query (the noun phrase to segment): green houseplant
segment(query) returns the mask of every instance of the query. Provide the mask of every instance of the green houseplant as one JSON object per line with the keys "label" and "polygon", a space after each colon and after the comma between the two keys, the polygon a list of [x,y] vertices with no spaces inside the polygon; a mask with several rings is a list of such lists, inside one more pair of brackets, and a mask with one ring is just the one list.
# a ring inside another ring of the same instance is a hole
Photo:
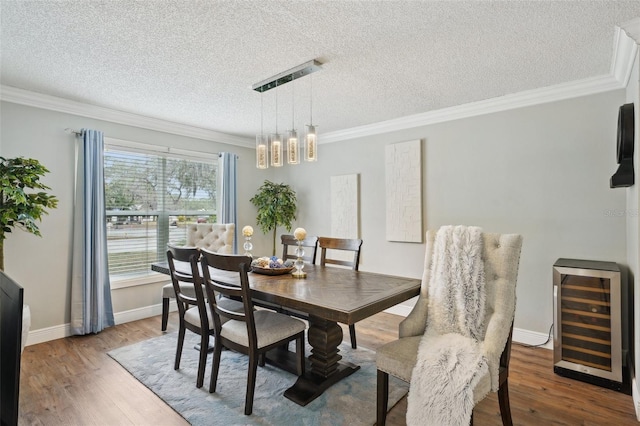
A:
{"label": "green houseplant", "polygon": [[276,235],[278,226],[284,226],[289,231],[291,231],[292,221],[296,219],[296,195],[289,185],[283,184],[277,184],[266,180],[256,194],[249,200],[258,208],[257,223],[265,234],[273,230],[273,251],[272,255],[276,255]]}
{"label": "green houseplant", "polygon": [[58,207],[56,197],[39,190],[49,190],[50,188],[40,182],[40,178],[50,171],[37,160],[20,157],[11,159],[0,157],[0,269],[4,270],[4,242],[7,233],[11,233],[14,226],[38,236],[41,235],[36,222],[41,220],[43,214],[49,214],[45,209]]}

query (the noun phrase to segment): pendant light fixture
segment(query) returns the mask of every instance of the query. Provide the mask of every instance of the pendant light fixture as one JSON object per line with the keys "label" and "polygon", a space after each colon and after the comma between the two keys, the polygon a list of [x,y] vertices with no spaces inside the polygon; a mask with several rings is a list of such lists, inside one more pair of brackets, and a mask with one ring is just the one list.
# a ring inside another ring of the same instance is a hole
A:
{"label": "pendant light fixture", "polygon": [[[272,167],[281,167],[283,163],[283,142],[278,131],[278,86],[282,85],[320,70],[320,63],[314,59],[298,66],[255,84],[251,87],[262,94],[266,91],[275,88],[276,107],[276,124],[275,133],[270,135],[267,148],[267,141],[263,133],[262,122],[263,110],[261,110],[261,132],[256,137],[256,168],[265,169],[269,167],[269,161]],[[286,152],[288,164],[300,164],[300,143],[295,126],[295,93],[292,87],[292,126],[286,137]],[[311,110],[311,120],[306,129],[304,148],[304,155],[305,161],[317,161],[317,139],[316,128],[312,120],[312,100],[310,100]]]}
{"label": "pendant light fixture", "polygon": [[312,95],[312,76],[310,76],[310,124],[306,126],[306,132],[304,146],[305,144],[305,153],[304,157],[306,162],[313,162],[317,161],[317,135],[315,127],[313,124],[312,114],[313,110]]}
{"label": "pendant light fixture", "polygon": [[282,143],[281,136],[278,132],[278,91],[276,83],[275,100],[275,110],[276,116],[275,133],[271,134],[270,143],[271,166],[276,167],[283,167],[282,150]]}
{"label": "pendant light fixture", "polygon": [[269,166],[268,143],[268,139],[264,136],[263,125],[263,109],[263,96],[261,93],[261,127],[260,134],[256,136],[256,167],[259,169],[267,169]]}
{"label": "pendant light fixture", "polygon": [[299,164],[299,143],[296,130],[295,129],[295,105],[294,107],[295,99],[295,81],[292,84],[292,125],[291,129],[288,133],[287,138],[287,160],[288,164]]}

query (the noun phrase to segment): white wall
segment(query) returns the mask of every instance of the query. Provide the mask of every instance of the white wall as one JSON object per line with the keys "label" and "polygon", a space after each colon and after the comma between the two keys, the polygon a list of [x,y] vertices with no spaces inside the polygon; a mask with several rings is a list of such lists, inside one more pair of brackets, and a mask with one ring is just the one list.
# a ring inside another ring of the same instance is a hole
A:
{"label": "white wall", "polygon": [[[43,180],[59,200],[58,208],[50,211],[40,225],[42,238],[17,230],[9,235],[5,243],[5,271],[25,288],[25,303],[30,305],[32,316],[31,330],[62,327],[70,321],[70,274],[74,172],[74,136],[65,133],[64,128],[90,128],[104,131],[106,137],[206,152],[232,152],[239,155],[238,198],[239,196],[239,224],[255,222],[255,208],[248,202],[258,186],[262,175],[258,175],[254,165],[255,160],[253,150],[203,140],[184,137],[20,105],[2,101],[0,118],[2,123],[0,138],[2,142],[0,155],[8,157],[24,156],[40,160],[51,172]],[[168,281],[160,275],[158,283],[112,290],[114,309],[116,313],[156,306],[161,302],[160,287]],[[258,242],[258,250],[263,250]]]}
{"label": "white wall", "polygon": [[[618,106],[625,102],[625,90],[606,93],[351,140],[321,145],[319,162],[262,171],[256,169],[253,150],[225,145],[3,102],[2,106],[1,155],[12,157],[21,155],[40,159],[52,172],[44,179],[61,202],[41,224],[42,239],[20,231],[10,235],[6,243],[6,272],[26,287],[26,302],[32,306],[32,330],[63,325],[69,322],[69,283],[73,173],[73,137],[64,132],[65,127],[102,129],[108,137],[213,152],[225,150],[239,154],[239,228],[249,223],[256,228],[254,255],[269,253],[269,237],[262,234],[255,225],[255,208],[248,202],[264,179],[291,184],[297,192],[299,203],[298,219],[294,226],[304,226],[311,235],[330,235],[330,176],[356,173],[360,175],[360,230],[364,243],[361,264],[361,270],[415,277],[422,275],[424,244],[385,242],[384,148],[387,144],[416,139],[423,139],[423,173],[424,227],[434,229],[443,224],[476,224],[491,232],[521,233],[524,237],[518,287],[517,328],[546,334],[552,321],[551,267],[557,258],[565,257],[627,262],[626,217],[607,213],[625,211],[626,191],[609,189],[609,178],[615,170],[615,137]],[[160,304],[159,284],[114,290],[114,306],[116,313]]]}
{"label": "white wall", "polygon": [[615,159],[617,111],[625,99],[623,90],[502,112],[319,146],[319,162],[284,168],[279,171],[280,178],[292,184],[300,198],[300,211],[296,226],[304,226],[311,235],[327,235],[330,231],[330,196],[329,181],[331,176],[356,173],[360,174],[361,236],[363,240],[361,270],[420,277],[423,269],[424,244],[385,242],[385,204],[384,149],[387,144],[417,139],[423,139],[423,191],[425,228],[435,229],[444,224],[480,225],[488,232],[519,233],[524,236],[518,283],[515,327],[547,335],[552,322],[552,265],[559,257],[613,261],[623,264],[627,262],[626,239],[626,217],[617,215],[626,209],[625,189],[609,189],[609,179],[616,169]]}

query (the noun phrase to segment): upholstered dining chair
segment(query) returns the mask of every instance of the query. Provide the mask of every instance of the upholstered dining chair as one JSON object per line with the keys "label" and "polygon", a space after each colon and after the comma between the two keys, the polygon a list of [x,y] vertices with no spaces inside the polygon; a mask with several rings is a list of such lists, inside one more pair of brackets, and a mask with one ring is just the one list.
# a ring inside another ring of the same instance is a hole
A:
{"label": "upholstered dining chair", "polygon": [[[301,242],[301,246],[304,248],[305,254],[302,258],[304,262],[311,264],[315,264],[316,260],[318,244],[318,238],[314,236],[309,236]],[[281,242],[283,246],[282,260],[292,259],[296,261],[297,257],[295,251],[298,245],[298,242],[293,235],[283,234],[281,237]]]}
{"label": "upholstered dining chair", "polygon": [[[489,359],[499,359],[499,365],[484,371],[473,387],[473,405],[477,404],[490,391],[497,391],[503,425],[512,425],[508,393],[508,372],[515,305],[515,293],[522,239],[520,235],[508,234],[482,233],[482,240],[486,298],[485,309],[485,317],[486,331],[481,345],[483,354]],[[399,339],[383,346],[377,350],[377,426],[385,425],[388,406],[388,398],[389,374],[411,383],[412,372],[417,362],[418,351],[422,337],[427,331],[427,322],[429,302],[429,286],[436,231],[428,231],[421,291],[413,310],[399,326]],[[491,372],[497,371],[498,375]]]}
{"label": "upholstered dining chair", "polygon": [[[338,265],[348,267],[356,271],[359,269],[360,252],[363,240],[359,239],[348,239],[324,237],[319,237],[318,242],[321,252],[321,258],[320,263],[322,266],[329,265]],[[356,333],[354,324],[349,324],[349,331],[352,349],[357,349]],[[353,256],[352,260],[338,259],[333,250],[352,252]]]}
{"label": "upholstered dining chair", "polygon": [[[209,336],[213,334],[215,330],[212,317],[206,303],[202,281],[199,271],[200,250],[192,247],[185,248],[168,246],[167,257],[170,273],[178,307],[179,319],[179,326],[177,347],[174,365],[175,370],[179,370],[186,329],[200,335],[199,359],[196,385],[199,389],[203,384],[207,354],[209,346]],[[243,305],[237,301],[226,299],[219,303],[229,310],[242,311]],[[178,261],[190,267],[175,268]],[[189,288],[189,295],[185,290]]]}
{"label": "upholstered dining chair", "polygon": [[[242,353],[249,356],[249,364],[244,413],[249,416],[252,412],[258,362],[263,361],[265,352],[280,346],[287,345],[291,341],[296,340],[296,367],[298,375],[303,375],[305,366],[305,346],[304,339],[306,326],[304,322],[286,315],[267,310],[254,310],[247,272],[250,270],[251,257],[238,255],[224,255],[202,249],[201,263],[206,290],[215,328],[215,340],[213,361],[209,392],[215,392],[221,357],[223,347]],[[220,304],[214,295],[216,293],[242,301],[244,308],[242,313],[232,311]],[[214,275],[221,271],[230,271],[234,278],[222,279]]]}
{"label": "upholstered dining chair", "polygon": [[[215,224],[200,223],[196,224],[187,224],[187,236],[186,247],[203,248],[221,253],[232,253],[235,224]],[[162,287],[162,305],[161,330],[166,331],[167,327],[169,312],[170,299],[175,298],[173,283],[169,283]],[[191,297],[196,297],[190,285],[183,287],[183,293]]]}

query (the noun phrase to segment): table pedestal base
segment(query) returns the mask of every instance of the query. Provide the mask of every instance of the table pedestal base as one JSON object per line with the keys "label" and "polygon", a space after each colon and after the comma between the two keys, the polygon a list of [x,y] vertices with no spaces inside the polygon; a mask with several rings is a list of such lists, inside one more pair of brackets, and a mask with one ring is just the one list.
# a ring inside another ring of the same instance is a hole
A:
{"label": "table pedestal base", "polygon": [[312,348],[305,374],[299,377],[295,384],[284,392],[285,397],[302,406],[306,405],[322,394],[326,389],[342,379],[352,374],[361,367],[345,362],[340,362],[342,357],[338,354],[338,346],[342,341],[343,335],[341,327],[335,321],[330,321],[311,315],[309,319],[308,340]]}
{"label": "table pedestal base", "polygon": [[300,376],[294,385],[285,391],[284,396],[290,400],[302,406],[305,406],[321,395],[327,389],[334,384],[357,371],[361,367],[350,363],[340,362],[331,377],[325,377],[319,376],[311,372],[307,372],[302,376]]}

